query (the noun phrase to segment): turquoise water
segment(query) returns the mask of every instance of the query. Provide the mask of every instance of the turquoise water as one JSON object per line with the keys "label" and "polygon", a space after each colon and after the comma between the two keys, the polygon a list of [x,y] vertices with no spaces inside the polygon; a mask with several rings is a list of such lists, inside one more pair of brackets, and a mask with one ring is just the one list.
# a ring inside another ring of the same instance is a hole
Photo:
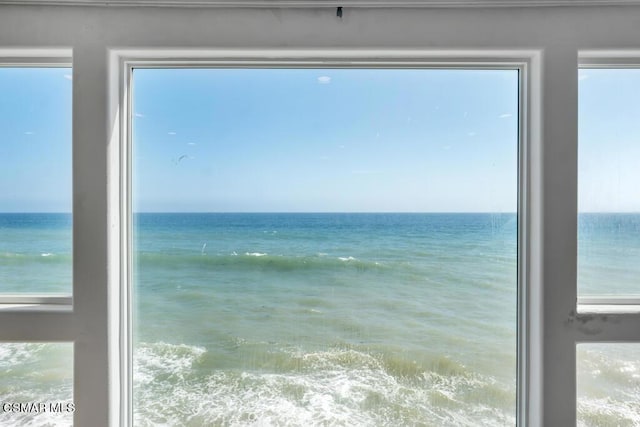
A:
{"label": "turquoise water", "polygon": [[[134,319],[134,418],[138,426],[179,425],[198,426],[223,425],[503,426],[515,424],[516,326],[516,214],[137,214],[135,218]],[[66,292],[71,282],[70,215],[43,214],[1,214],[0,219],[0,284],[5,292],[36,290]],[[640,411],[633,403],[640,401],[638,347],[580,346],[578,350],[578,413],[580,426],[640,426]],[[605,265],[617,292],[629,294],[636,290],[639,215],[598,215],[580,217],[580,247],[580,278],[583,291],[603,289],[598,270]],[[70,399],[72,353],[51,344],[1,344],[0,349],[0,388],[3,400],[9,397],[29,401]],[[4,413],[0,425],[70,425],[70,415],[14,419]]]}
{"label": "turquoise water", "polygon": [[45,213],[31,213],[27,214],[11,213],[0,213],[0,293],[59,293],[70,294],[72,287],[72,218],[70,214]]}
{"label": "turquoise water", "polygon": [[511,425],[515,420],[516,334],[516,216],[512,214],[141,214],[136,217],[135,320],[135,412],[137,425],[239,425],[255,423],[270,425]]}
{"label": "turquoise water", "polygon": [[640,215],[627,213],[611,214],[592,213],[579,215],[578,226],[578,295],[640,296]]}

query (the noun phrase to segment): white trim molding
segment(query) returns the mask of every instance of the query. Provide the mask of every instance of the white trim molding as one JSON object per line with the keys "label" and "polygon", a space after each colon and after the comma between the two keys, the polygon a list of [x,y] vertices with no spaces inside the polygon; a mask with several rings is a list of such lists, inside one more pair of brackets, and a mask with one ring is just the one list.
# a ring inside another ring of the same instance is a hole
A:
{"label": "white trim molding", "polygon": [[111,7],[180,7],[217,8],[317,8],[330,7],[393,8],[483,8],[544,7],[619,6],[640,6],[640,0],[0,0],[0,5],[36,5]]}

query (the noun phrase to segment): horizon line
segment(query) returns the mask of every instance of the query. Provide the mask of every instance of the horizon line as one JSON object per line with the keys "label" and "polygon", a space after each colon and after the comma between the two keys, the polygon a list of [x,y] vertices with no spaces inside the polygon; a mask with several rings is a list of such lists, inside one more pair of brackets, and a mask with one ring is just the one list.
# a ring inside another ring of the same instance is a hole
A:
{"label": "horizon line", "polygon": [[[422,211],[259,211],[254,211],[143,211],[131,212],[134,214],[517,214],[519,211]],[[25,214],[50,214],[73,215],[73,212],[49,211],[11,211],[1,212],[0,210],[0,215],[6,215],[10,214],[14,215]],[[640,211],[581,211],[576,214],[640,214]]]}

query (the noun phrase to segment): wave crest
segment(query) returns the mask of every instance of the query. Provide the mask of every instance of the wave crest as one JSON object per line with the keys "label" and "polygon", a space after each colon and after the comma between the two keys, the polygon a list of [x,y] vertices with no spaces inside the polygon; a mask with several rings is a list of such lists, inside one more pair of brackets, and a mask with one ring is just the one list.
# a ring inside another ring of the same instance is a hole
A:
{"label": "wave crest", "polygon": [[175,267],[210,269],[223,267],[228,268],[272,270],[280,272],[304,270],[343,269],[352,269],[365,271],[385,268],[384,264],[373,261],[360,260],[352,257],[332,257],[316,255],[310,256],[297,256],[275,255],[259,252],[247,252],[242,255],[235,253],[227,255],[209,255],[196,254],[187,255],[148,253],[140,253],[136,255],[143,268],[164,267],[170,266]]}

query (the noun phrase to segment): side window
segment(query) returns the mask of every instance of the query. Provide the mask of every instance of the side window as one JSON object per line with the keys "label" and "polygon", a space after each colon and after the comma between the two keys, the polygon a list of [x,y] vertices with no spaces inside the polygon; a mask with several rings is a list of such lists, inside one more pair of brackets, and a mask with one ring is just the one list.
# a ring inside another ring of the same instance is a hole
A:
{"label": "side window", "polygon": [[636,96],[640,88],[640,69],[618,69],[584,68],[579,73],[579,162],[578,273],[578,293],[580,297],[640,297],[640,213],[640,171],[638,160],[640,156],[640,137],[637,120],[640,115],[640,102]]}
{"label": "side window", "polygon": [[0,142],[0,294],[71,294],[72,274],[71,157],[71,97],[72,89],[70,68],[0,67],[0,127],[2,131]]}
{"label": "side window", "polygon": [[[638,310],[634,307],[640,300],[640,169],[640,139],[638,132],[638,120],[640,105],[637,94],[640,89],[640,68],[613,68],[587,67],[579,70],[578,221],[578,302],[600,312]],[[638,425],[640,418],[637,404],[640,394],[640,357],[638,344],[593,342],[577,344],[577,417],[579,426],[601,425],[605,426]]]}

